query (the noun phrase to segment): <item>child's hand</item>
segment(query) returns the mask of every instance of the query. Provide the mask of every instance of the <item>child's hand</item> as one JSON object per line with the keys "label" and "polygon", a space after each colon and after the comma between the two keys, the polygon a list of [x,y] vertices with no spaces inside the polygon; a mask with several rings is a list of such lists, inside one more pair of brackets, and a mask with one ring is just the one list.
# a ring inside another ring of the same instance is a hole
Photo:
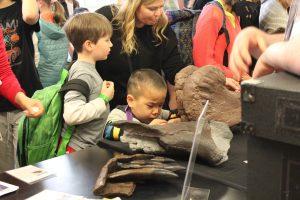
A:
{"label": "child's hand", "polygon": [[168,123],[174,123],[181,122],[181,118],[176,118],[168,120],[167,124]]}
{"label": "child's hand", "polygon": [[165,120],[161,119],[155,119],[151,121],[149,125],[163,125],[169,123]]}
{"label": "child's hand", "polygon": [[110,81],[103,81],[103,83],[102,88],[100,94],[102,94],[108,97],[110,101],[114,96],[114,83]]}

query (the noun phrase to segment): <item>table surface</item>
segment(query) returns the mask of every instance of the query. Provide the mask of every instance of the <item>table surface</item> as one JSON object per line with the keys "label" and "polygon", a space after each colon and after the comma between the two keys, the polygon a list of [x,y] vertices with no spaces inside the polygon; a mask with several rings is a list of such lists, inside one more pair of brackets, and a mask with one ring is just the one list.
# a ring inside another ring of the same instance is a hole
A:
{"label": "table surface", "polygon": [[[35,165],[55,174],[55,176],[30,185],[20,181],[5,173],[0,173],[0,180],[12,184],[17,185],[21,188],[13,193],[0,197],[0,199],[15,200],[24,199],[33,195],[46,189],[77,195],[83,196],[87,198],[101,198],[98,196],[94,196],[92,191],[102,166],[112,157],[113,151],[96,146],[81,151],[47,160],[36,164]],[[176,179],[161,181],[147,181],[143,183],[139,183],[136,188],[134,195],[130,198],[126,198],[122,197],[122,199],[148,200],[171,200],[180,199],[184,178],[184,174],[180,174],[180,178]],[[246,199],[246,193],[243,189],[235,189],[227,184],[223,183],[203,177],[199,171],[202,168],[196,164],[195,167],[195,172],[192,178],[191,186],[210,189],[209,200],[242,200]],[[187,163],[182,161],[181,161],[181,163]]]}

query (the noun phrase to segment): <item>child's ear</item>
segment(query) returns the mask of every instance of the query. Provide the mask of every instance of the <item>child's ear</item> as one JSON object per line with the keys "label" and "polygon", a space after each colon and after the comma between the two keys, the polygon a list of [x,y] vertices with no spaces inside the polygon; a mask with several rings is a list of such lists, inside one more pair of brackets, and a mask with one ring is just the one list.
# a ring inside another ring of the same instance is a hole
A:
{"label": "child's ear", "polygon": [[91,51],[93,46],[93,44],[90,40],[86,40],[83,44],[83,48],[88,51]]}
{"label": "child's ear", "polygon": [[128,96],[127,94],[127,103],[129,107],[132,107],[134,104],[134,97],[133,96],[129,94]]}

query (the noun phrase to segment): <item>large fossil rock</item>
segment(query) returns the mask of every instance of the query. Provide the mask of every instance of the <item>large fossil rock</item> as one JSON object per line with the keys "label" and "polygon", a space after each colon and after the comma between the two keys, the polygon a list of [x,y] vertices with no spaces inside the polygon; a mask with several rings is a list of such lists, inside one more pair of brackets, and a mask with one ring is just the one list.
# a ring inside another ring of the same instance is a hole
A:
{"label": "large fossil rock", "polygon": [[[121,137],[121,141],[129,144],[129,147],[134,150],[142,150],[148,153],[153,153],[161,155],[189,155],[192,144],[196,126],[196,121],[172,123],[163,125],[154,125],[152,126],[134,122],[121,121],[113,123],[117,126],[125,130],[125,134]],[[204,125],[202,133],[198,139],[199,144],[197,152],[197,156],[205,160],[212,165],[218,165],[229,159],[227,154],[230,146],[230,142],[233,136],[229,128],[225,123],[213,121],[209,121],[204,120]],[[165,151],[155,151],[159,148],[153,145],[154,141]]]}
{"label": "large fossil rock", "polygon": [[206,100],[209,100],[209,105],[206,115],[206,119],[223,122],[231,126],[238,124],[241,120],[241,112],[240,93],[234,92],[226,88],[225,83],[225,78],[224,74],[221,70],[216,67],[212,66],[207,66],[199,68],[191,65],[181,70],[176,76],[175,81],[175,87],[178,107],[179,113],[181,116],[183,121],[196,121],[202,110],[205,104]]}

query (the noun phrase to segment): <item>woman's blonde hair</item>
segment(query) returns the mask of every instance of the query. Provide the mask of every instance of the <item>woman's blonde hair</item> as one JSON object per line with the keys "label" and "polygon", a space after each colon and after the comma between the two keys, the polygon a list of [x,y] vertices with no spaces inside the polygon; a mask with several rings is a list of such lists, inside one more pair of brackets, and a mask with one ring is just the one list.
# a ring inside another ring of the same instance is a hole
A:
{"label": "woman's blonde hair", "polygon": [[[128,54],[134,53],[138,53],[136,38],[135,34],[136,18],[135,20],[136,10],[142,5],[147,5],[152,3],[157,0],[119,0],[119,1],[116,7],[112,7],[112,11],[114,16],[112,23],[117,25],[121,31],[122,52]],[[152,31],[154,38],[154,42],[158,45],[162,44],[167,38],[164,34],[168,21],[166,16],[163,11],[161,16],[156,24],[152,26]]]}

